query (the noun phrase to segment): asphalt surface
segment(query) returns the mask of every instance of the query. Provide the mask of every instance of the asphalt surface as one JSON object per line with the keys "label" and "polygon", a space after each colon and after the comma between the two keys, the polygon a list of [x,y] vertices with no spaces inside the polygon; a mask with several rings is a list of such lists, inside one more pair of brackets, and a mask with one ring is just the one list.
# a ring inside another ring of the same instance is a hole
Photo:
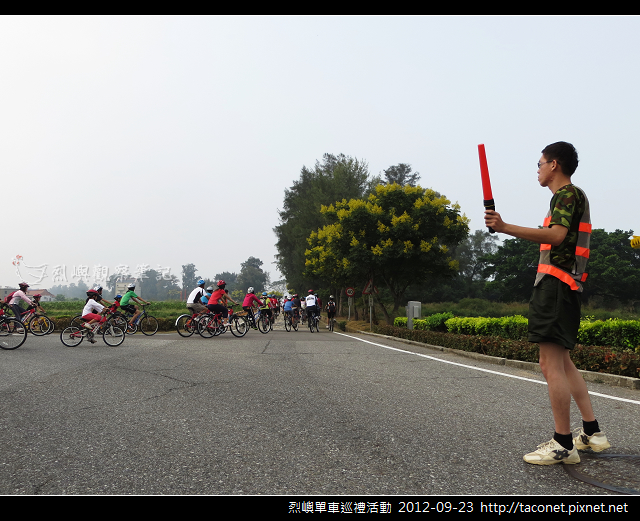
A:
{"label": "asphalt surface", "polygon": [[[62,344],[57,333],[41,338],[31,337],[15,351],[0,351],[0,434],[2,441],[0,468],[0,494],[195,494],[240,495],[581,495],[617,494],[572,478],[560,465],[542,467],[525,464],[521,456],[552,437],[553,427],[546,387],[537,373],[475,361],[368,335],[274,331],[265,335],[252,330],[242,340],[227,334],[210,339],[158,333],[155,337],[129,336],[120,347],[110,348],[100,341],[70,349]],[[640,456],[640,391],[588,383],[592,391],[637,402],[633,403],[597,396],[592,398],[598,419],[613,445],[609,452]],[[524,377],[535,381],[516,379],[479,369]],[[581,425],[576,407],[572,410],[575,426]]]}

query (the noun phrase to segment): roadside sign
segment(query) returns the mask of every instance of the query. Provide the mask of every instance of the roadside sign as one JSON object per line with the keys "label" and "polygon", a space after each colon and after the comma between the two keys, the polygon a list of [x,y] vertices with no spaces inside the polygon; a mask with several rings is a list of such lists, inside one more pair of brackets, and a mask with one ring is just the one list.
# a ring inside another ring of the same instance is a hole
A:
{"label": "roadside sign", "polygon": [[345,292],[348,297],[350,297],[354,296],[355,292],[354,288],[350,287],[348,287]]}
{"label": "roadside sign", "polygon": [[371,294],[373,287],[372,279],[370,279],[362,292],[363,295],[366,295]]}

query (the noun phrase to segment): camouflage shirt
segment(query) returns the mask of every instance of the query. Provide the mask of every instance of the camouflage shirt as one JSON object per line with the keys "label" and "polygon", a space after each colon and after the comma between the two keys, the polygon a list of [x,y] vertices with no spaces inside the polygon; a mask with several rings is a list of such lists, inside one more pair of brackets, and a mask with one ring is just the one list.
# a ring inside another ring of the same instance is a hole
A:
{"label": "camouflage shirt", "polygon": [[586,197],[583,191],[573,184],[569,184],[559,189],[552,198],[550,206],[551,218],[549,224],[549,228],[553,225],[561,225],[568,229],[568,233],[563,241],[560,245],[552,247],[550,254],[551,264],[570,272],[573,270],[576,259],[575,253],[577,244],[580,221],[585,210],[586,206]]}

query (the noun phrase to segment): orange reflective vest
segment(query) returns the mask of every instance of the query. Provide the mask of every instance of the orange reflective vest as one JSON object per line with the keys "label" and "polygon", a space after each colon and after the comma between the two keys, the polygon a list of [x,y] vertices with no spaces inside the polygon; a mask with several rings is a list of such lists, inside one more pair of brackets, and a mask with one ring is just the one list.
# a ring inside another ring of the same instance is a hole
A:
{"label": "orange reflective vest", "polygon": [[[570,272],[551,264],[551,253],[552,245],[548,244],[541,244],[537,275],[534,284],[535,287],[545,275],[550,275],[555,277],[569,285],[572,290],[583,292],[582,282],[586,280],[587,276],[586,267],[590,251],[589,247],[592,228],[590,221],[590,214],[589,203],[583,191],[579,189],[582,194],[585,198],[585,210],[580,220],[575,255],[576,260],[572,271]],[[550,209],[543,223],[543,227],[548,227],[551,220],[551,209]]]}

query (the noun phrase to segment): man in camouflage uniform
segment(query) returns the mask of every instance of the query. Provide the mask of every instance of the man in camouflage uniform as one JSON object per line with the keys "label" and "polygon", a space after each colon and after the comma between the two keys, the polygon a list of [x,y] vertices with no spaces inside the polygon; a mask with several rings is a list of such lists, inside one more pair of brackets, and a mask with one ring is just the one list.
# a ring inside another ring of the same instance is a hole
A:
{"label": "man in camouflage uniform", "polygon": [[[578,450],[589,448],[597,452],[608,448],[610,444],[596,421],[585,381],[570,358],[570,350],[575,346],[580,320],[582,282],[586,276],[585,270],[588,253],[588,237],[590,233],[589,204],[584,192],[570,182],[578,163],[577,151],[570,143],[558,142],[545,147],[538,165],[538,180],[540,185],[549,188],[553,194],[548,215],[543,228],[527,228],[505,223],[497,212],[490,210],[485,211],[485,224],[496,231],[541,244],[540,262],[529,309],[529,341],[538,343],[540,348],[539,360],[541,369],[547,382],[555,429],[553,439],[538,446],[538,450],[524,456],[525,462],[542,465],[561,463],[574,464],[580,461]],[[573,437],[570,425],[570,404],[572,395],[579,408],[583,422],[582,428]],[[579,247],[582,235],[585,242]]]}

